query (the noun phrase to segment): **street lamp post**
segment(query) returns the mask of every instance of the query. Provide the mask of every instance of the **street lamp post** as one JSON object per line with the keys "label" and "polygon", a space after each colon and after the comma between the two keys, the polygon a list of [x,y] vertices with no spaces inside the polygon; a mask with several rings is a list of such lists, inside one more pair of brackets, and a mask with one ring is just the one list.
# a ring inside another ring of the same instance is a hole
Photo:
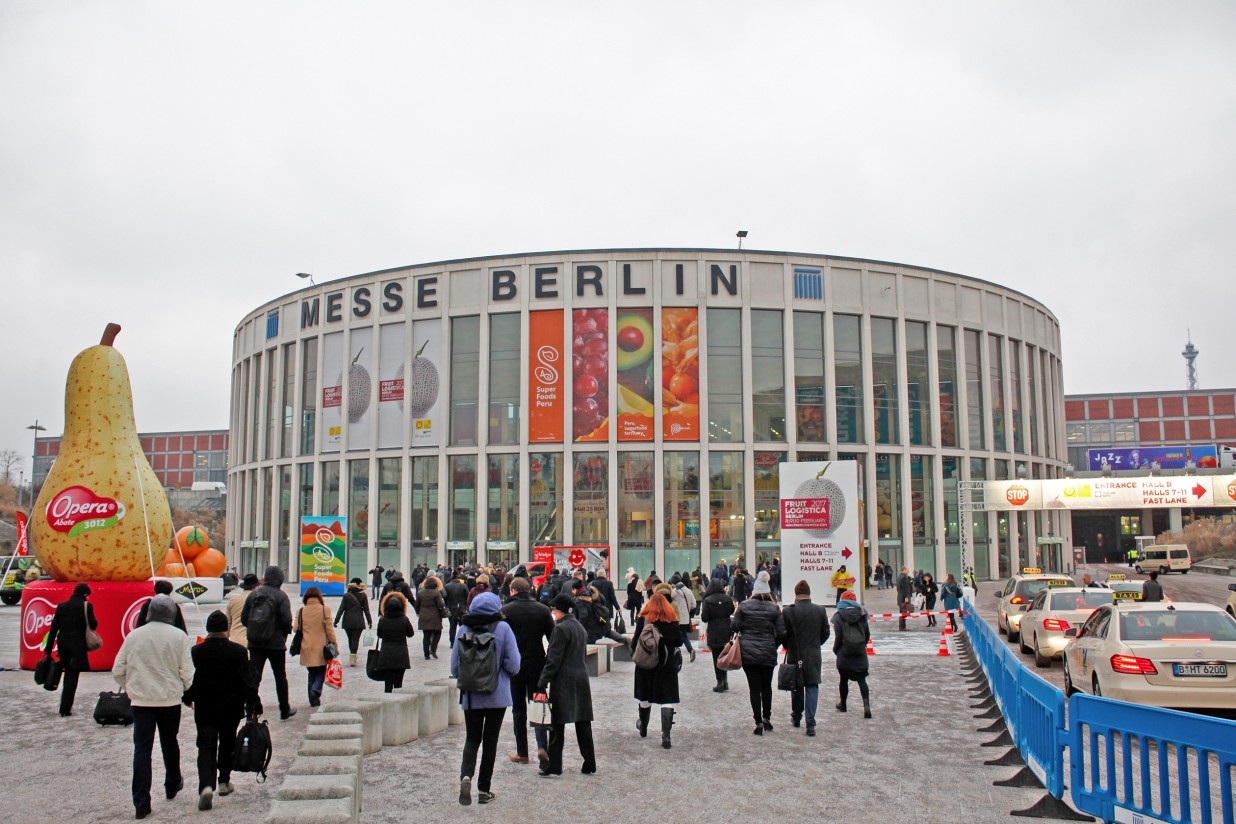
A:
{"label": "street lamp post", "polygon": [[46,427],[41,426],[36,418],[33,425],[26,427],[29,430],[33,430],[32,467],[29,506],[29,514],[33,515],[33,508],[35,500],[35,490],[34,492],[37,456],[37,443],[40,431],[46,431]]}

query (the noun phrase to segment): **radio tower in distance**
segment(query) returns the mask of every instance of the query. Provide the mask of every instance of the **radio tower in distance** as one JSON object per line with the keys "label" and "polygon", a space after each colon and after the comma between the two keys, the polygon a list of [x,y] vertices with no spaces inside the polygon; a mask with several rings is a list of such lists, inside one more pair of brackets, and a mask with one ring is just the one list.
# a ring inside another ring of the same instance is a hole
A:
{"label": "radio tower in distance", "polygon": [[1187,390],[1198,390],[1199,386],[1195,362],[1200,352],[1193,344],[1191,340],[1191,329],[1188,332],[1188,340],[1185,348],[1181,353],[1186,361]]}

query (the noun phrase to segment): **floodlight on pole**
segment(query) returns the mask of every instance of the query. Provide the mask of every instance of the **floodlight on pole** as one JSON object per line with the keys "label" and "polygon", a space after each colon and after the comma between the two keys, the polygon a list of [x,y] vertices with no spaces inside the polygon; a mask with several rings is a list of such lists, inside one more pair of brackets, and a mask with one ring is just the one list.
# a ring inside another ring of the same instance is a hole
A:
{"label": "floodlight on pole", "polygon": [[742,246],[743,239],[748,236],[748,230],[739,230],[736,234],[738,241],[738,249],[741,250]]}
{"label": "floodlight on pole", "polygon": [[32,469],[30,489],[29,511],[32,512],[35,500],[35,491],[34,493],[37,455],[37,443],[40,431],[46,431],[46,427],[41,426],[36,418],[33,425],[25,427],[29,430],[33,430],[34,434],[34,438],[32,452]]}
{"label": "floodlight on pole", "polygon": [[310,273],[300,272],[295,274],[297,278],[304,279],[308,279],[311,286],[316,286],[313,277]]}

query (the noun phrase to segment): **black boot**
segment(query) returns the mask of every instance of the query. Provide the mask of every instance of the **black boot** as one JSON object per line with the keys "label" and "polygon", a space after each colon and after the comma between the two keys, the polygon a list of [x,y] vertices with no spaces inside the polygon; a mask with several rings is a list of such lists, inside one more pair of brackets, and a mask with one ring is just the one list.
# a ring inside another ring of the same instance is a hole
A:
{"label": "black boot", "polygon": [[723,671],[722,673],[721,688],[722,686],[721,692],[728,692],[728,672]]}
{"label": "black boot", "polygon": [[641,706],[639,709],[639,719],[637,723],[637,727],[640,737],[647,737],[647,731],[650,719],[651,707],[645,707]]}
{"label": "black boot", "polygon": [[870,703],[869,699],[865,699],[863,702],[864,710],[864,718],[868,719],[872,718]]}
{"label": "black boot", "polygon": [[840,712],[847,712],[846,702],[844,699],[836,704],[836,709]]}
{"label": "black boot", "polygon": [[671,729],[674,724],[673,720],[675,712],[674,708],[665,707],[661,707],[661,714],[662,748],[671,749]]}

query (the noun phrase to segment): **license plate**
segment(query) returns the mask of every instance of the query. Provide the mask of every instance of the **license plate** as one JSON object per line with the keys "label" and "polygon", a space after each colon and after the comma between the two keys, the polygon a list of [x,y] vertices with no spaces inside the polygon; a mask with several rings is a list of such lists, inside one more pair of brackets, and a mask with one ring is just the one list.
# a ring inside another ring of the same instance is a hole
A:
{"label": "license plate", "polygon": [[1173,664],[1173,675],[1180,677],[1227,677],[1227,665],[1221,663],[1217,664]]}

